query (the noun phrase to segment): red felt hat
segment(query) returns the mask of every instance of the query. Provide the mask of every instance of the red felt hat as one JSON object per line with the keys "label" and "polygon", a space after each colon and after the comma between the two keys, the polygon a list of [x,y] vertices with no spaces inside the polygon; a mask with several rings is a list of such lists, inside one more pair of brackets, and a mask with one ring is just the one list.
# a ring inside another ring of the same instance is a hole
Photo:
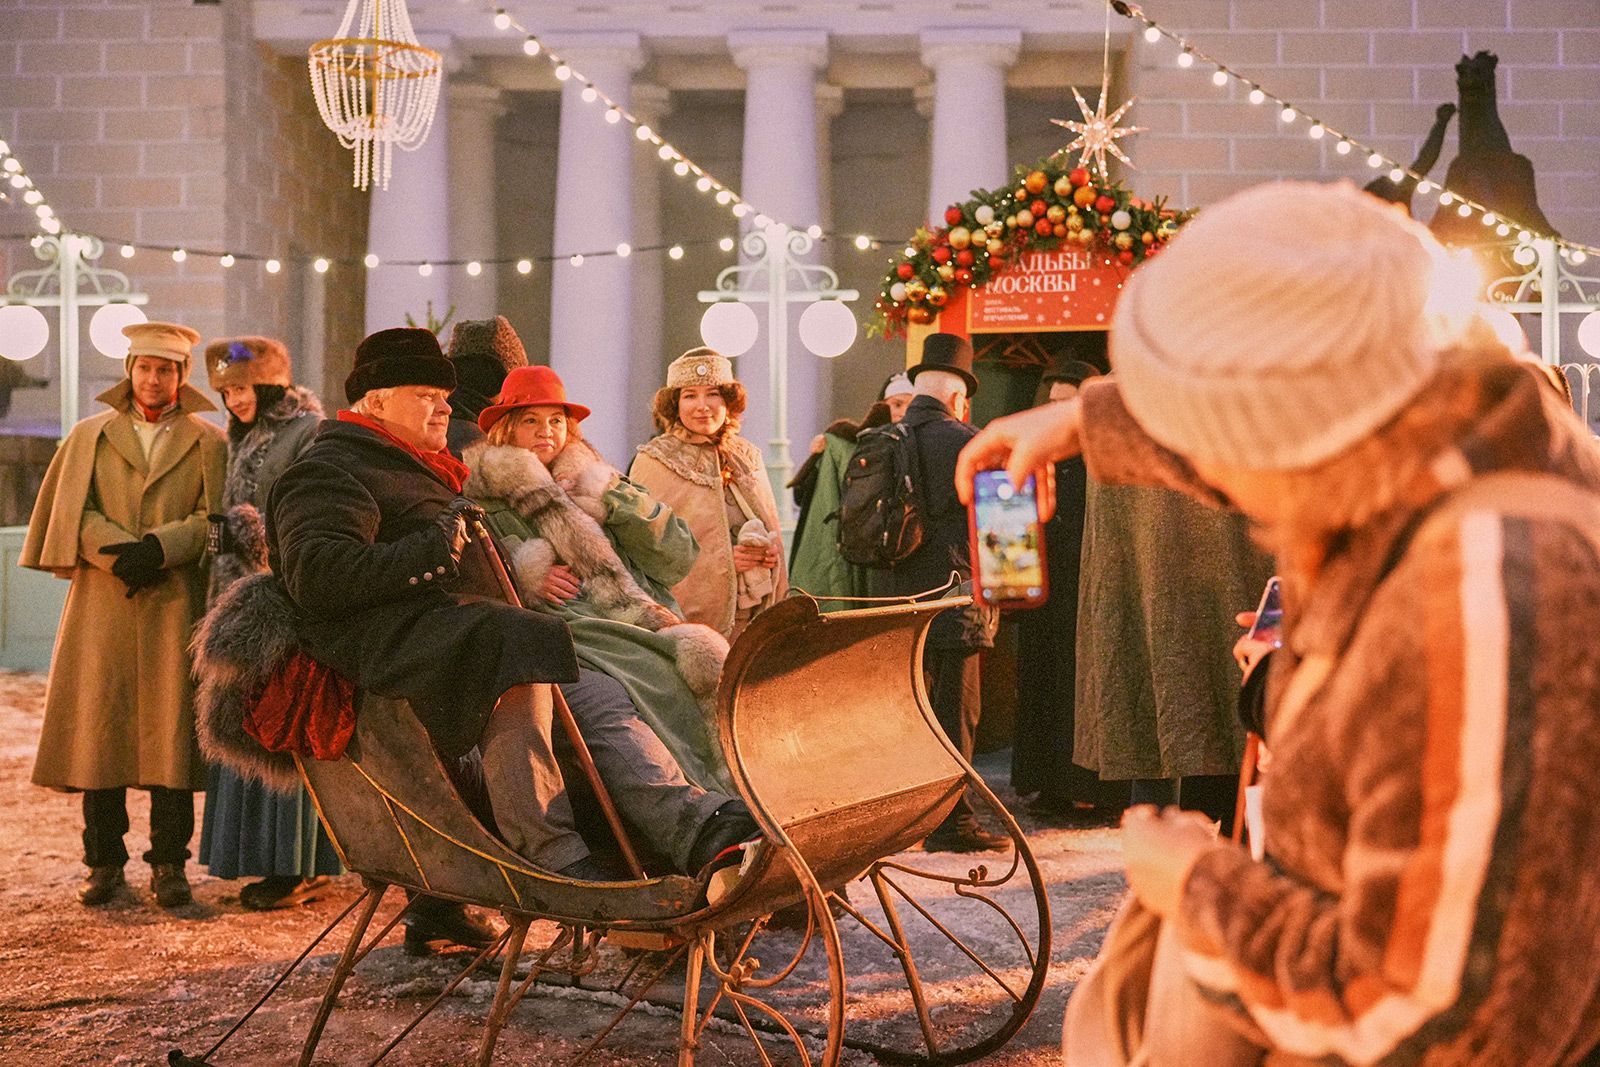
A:
{"label": "red felt hat", "polygon": [[557,373],[547,366],[527,366],[514,369],[506,377],[496,404],[484,410],[478,417],[478,426],[486,434],[499,418],[513,410],[534,406],[560,406],[573,421],[580,422],[591,414],[590,408],[567,401],[565,387]]}

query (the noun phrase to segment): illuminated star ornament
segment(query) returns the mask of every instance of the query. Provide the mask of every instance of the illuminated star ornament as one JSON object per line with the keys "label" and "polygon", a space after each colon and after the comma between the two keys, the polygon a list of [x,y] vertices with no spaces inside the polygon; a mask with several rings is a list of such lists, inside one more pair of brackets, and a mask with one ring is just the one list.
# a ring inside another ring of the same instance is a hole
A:
{"label": "illuminated star ornament", "polygon": [[1103,82],[1097,108],[1091,112],[1084,98],[1074,85],[1073,93],[1084,120],[1052,119],[1052,123],[1070,130],[1078,135],[1077,139],[1061,150],[1062,154],[1081,148],[1079,166],[1087,166],[1091,160],[1103,180],[1109,177],[1105,157],[1108,152],[1132,168],[1133,163],[1115,142],[1121,137],[1144,131],[1143,127],[1118,127],[1117,123],[1133,104],[1134,100],[1129,100],[1108,116],[1105,111],[1107,96],[1106,87]]}

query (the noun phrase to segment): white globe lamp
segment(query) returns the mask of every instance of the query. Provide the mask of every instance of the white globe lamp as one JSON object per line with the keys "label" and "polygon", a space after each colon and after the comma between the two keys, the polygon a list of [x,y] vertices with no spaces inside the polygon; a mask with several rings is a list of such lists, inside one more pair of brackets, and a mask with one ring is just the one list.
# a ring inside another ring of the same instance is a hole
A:
{"label": "white globe lamp", "polygon": [[857,337],[857,324],[854,316],[845,304],[836,300],[819,300],[807,306],[799,318],[798,331],[802,343],[813,353],[824,358],[835,358],[849,349]]}
{"label": "white globe lamp", "polygon": [[737,301],[719,301],[709,305],[703,315],[700,326],[701,337],[707,346],[728,357],[736,357],[752,349],[758,337],[760,326],[756,313],[747,305]]}
{"label": "white globe lamp", "polygon": [[1492,308],[1482,312],[1482,317],[1491,327],[1500,341],[1515,354],[1520,353],[1527,348],[1527,340],[1519,321],[1510,313],[1500,308]]}
{"label": "white globe lamp", "polygon": [[38,309],[28,305],[0,305],[0,357],[15,361],[29,360],[40,353],[49,341],[49,322]]}
{"label": "white globe lamp", "polygon": [[1593,358],[1600,359],[1600,311],[1595,311],[1587,314],[1579,323],[1577,337],[1580,346],[1586,354]]}
{"label": "white globe lamp", "polygon": [[125,359],[130,347],[130,339],[121,333],[124,326],[147,322],[147,317],[138,306],[127,303],[109,303],[97,310],[90,320],[89,331],[91,341],[97,350],[107,357],[120,360]]}

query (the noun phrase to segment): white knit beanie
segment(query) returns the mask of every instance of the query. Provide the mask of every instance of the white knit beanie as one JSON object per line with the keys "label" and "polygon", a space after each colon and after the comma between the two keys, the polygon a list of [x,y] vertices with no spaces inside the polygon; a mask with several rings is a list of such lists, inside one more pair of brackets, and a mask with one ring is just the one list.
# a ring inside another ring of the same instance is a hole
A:
{"label": "white knit beanie", "polygon": [[1284,182],[1253,187],[1200,212],[1161,253],[1133,274],[1119,301],[1110,336],[1110,359],[1130,413],[1155,440],[1192,461],[1256,470],[1304,468],[1331,458],[1382,425],[1412,399],[1439,368],[1445,348],[1475,311],[1478,294],[1469,277],[1426,230],[1396,209],[1348,184]]}

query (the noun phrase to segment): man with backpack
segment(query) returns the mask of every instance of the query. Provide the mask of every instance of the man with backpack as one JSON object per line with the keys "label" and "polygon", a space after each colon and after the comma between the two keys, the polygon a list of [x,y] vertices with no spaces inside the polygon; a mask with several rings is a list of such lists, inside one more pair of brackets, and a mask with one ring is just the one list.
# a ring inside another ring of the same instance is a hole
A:
{"label": "man with backpack", "polygon": [[[901,421],[858,434],[840,513],[840,547],[847,560],[873,568],[870,582],[874,595],[911,596],[944,588],[955,571],[964,582],[971,576],[968,516],[954,489],[956,458],[977,431],[963,420],[978,383],[971,371],[974,355],[970,341],[957,335],[937,332],[926,339],[921,362],[907,370],[915,393]],[[993,645],[993,632],[977,607],[943,612],[931,627],[924,656],[925,679],[933,711],[950,739],[970,762],[981,710],[978,651]],[[926,850],[964,852],[1005,849],[1009,838],[985,831],[964,795],[948,819],[925,840]]]}

